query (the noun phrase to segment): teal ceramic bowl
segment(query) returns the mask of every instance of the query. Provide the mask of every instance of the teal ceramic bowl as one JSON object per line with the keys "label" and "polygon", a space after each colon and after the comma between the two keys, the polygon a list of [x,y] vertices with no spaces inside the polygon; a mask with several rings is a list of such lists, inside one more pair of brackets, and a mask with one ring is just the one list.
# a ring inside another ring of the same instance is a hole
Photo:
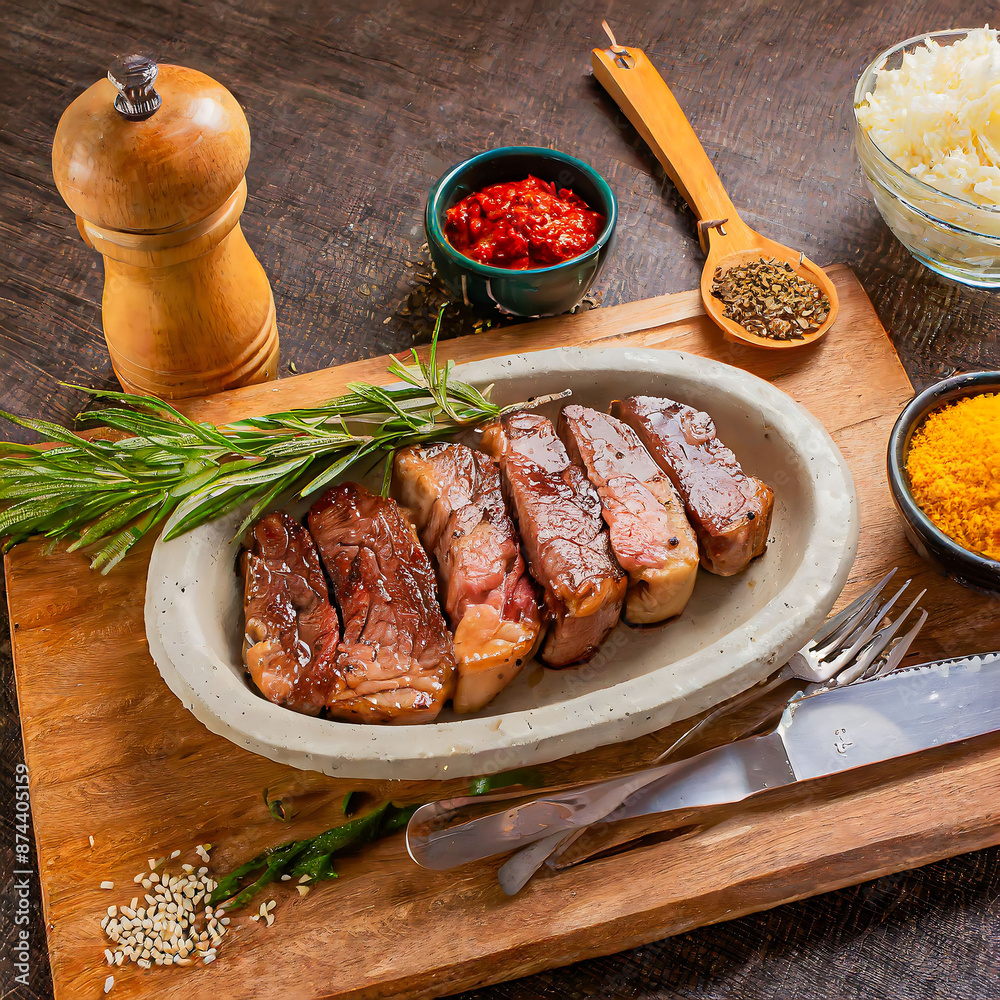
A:
{"label": "teal ceramic bowl", "polygon": [[[429,250],[439,277],[457,299],[485,311],[495,309],[525,318],[565,313],[578,304],[593,283],[614,246],[618,210],[615,196],[605,179],[585,162],[564,153],[541,147],[504,147],[481,153],[449,169],[431,188],[425,211],[425,228]],[[498,182],[522,180],[530,174],[572,190],[606,218],[606,223],[593,247],[580,256],[549,267],[526,270],[514,270],[484,265],[465,256],[449,244],[444,234],[446,210],[471,193]]]}

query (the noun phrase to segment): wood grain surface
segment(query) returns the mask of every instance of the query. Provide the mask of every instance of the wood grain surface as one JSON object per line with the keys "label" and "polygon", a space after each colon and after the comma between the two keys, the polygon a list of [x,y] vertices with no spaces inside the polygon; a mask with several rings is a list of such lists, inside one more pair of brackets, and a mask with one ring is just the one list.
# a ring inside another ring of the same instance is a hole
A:
{"label": "wood grain surface", "polygon": [[[266,930],[239,914],[219,964],[178,970],[115,969],[115,996],[289,998],[443,995],[601,954],[1000,841],[994,806],[1000,793],[1000,740],[987,739],[765,796],[745,807],[694,815],[677,834],[536,882],[513,900],[502,896],[491,861],[440,874],[415,868],[399,836],[345,863],[344,880],[300,898],[291,886],[275,887],[277,923]],[[109,902],[127,903],[145,859],[180,852],[191,862],[196,842],[219,844],[212,862],[221,873],[287,836],[268,814],[260,792],[265,787],[301,813],[290,830],[303,837],[332,824],[345,792],[359,787],[380,798],[423,801],[464,790],[465,782],[363,782],[331,779],[264,760],[206,731],[162,684],[146,649],[143,608],[149,544],[106,578],[92,572],[82,554],[51,553],[34,541],[15,549],[5,558],[18,696],[36,829],[39,869],[56,1000],[84,1000],[102,980],[103,937],[98,922]],[[636,345],[686,350],[734,364],[773,382],[819,416],[843,451],[857,482],[862,542],[845,594],[847,601],[895,565],[925,587],[930,620],[910,652],[911,663],[955,652],[954,631],[962,632],[962,650],[1000,647],[1000,622],[988,612],[991,602],[933,574],[906,545],[881,470],[889,428],[912,389],[860,285],[845,267],[831,267],[843,308],[832,335],[800,352],[772,352],[726,342],[704,315],[699,297],[683,293],[448,342],[443,354],[460,361],[562,345]],[[222,422],[297,404],[312,405],[341,392],[352,379],[381,380],[387,362],[383,357],[183,403],[190,416]],[[642,739],[608,746],[542,767],[548,783],[592,779],[651,763],[679,726]],[[871,376],[861,385],[852,376],[859,363]]]}
{"label": "wood grain surface", "polygon": [[[578,1],[390,0],[374,4],[311,0],[290,7],[271,0],[124,3],[7,0],[0,16],[0,406],[21,413],[69,421],[84,399],[60,382],[114,386],[100,325],[101,264],[83,243],[51,180],[50,148],[59,116],[71,100],[102,75],[114,52],[143,45],[162,59],[202,69],[233,90],[247,113],[253,138],[244,229],[274,286],[284,364],[306,371],[408,347],[411,328],[398,317],[382,323],[413,283],[425,191],[448,164],[494,144],[541,142],[581,156],[602,171],[616,191],[622,211],[618,252],[598,283],[607,304],[696,287],[702,261],[691,217],[639,138],[588,73],[589,50],[603,41],[599,19],[607,16],[621,40],[641,46],[663,72],[747,223],[822,262],[847,261],[859,277],[917,387],[955,370],[1000,367],[1000,299],[937,277],[911,260],[882,223],[861,181],[851,141],[850,91],[863,66],[883,47],[922,31],[993,22],[992,4],[952,0],[905,0],[891,5],[835,0],[831,3],[616,0],[599,9]],[[653,945],[474,993],[492,1000],[577,996],[634,997],[999,998],[1000,938],[997,934],[1000,850],[990,849],[658,942]],[[51,996],[37,879],[28,875],[29,986],[15,982],[12,947],[17,938],[15,771],[22,758],[7,637],[0,638],[0,739],[4,809],[0,823],[0,994],[30,1000]],[[98,796],[90,808],[108,811]]]}

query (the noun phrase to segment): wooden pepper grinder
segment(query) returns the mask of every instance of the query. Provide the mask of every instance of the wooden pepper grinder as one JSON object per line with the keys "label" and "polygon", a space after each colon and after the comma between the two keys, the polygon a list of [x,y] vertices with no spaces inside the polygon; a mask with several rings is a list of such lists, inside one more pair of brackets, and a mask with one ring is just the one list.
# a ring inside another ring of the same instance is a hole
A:
{"label": "wooden pepper grinder", "polygon": [[238,225],[247,197],[245,174],[251,149],[247,120],[232,94],[209,76],[187,67],[157,64],[143,55],[117,58],[106,78],[92,85],[69,106],[60,119],[53,146],[53,172],[58,191],[75,215],[82,238],[104,256],[103,326],[114,370],[125,390],[172,399],[205,394],[275,378],[279,361],[274,301],[268,280]]}

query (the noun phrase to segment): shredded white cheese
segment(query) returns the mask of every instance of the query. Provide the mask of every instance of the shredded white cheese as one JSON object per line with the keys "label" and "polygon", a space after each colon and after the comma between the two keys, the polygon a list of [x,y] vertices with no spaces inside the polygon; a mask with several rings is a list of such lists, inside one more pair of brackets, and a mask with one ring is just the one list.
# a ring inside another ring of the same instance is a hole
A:
{"label": "shredded white cheese", "polygon": [[997,30],[987,28],[971,30],[967,36],[951,44],[940,45],[931,39],[904,55],[899,69],[877,71],[875,88],[857,110],[858,119],[871,138],[889,157],[915,177],[941,191],[979,204],[1000,205],[1000,43]]}

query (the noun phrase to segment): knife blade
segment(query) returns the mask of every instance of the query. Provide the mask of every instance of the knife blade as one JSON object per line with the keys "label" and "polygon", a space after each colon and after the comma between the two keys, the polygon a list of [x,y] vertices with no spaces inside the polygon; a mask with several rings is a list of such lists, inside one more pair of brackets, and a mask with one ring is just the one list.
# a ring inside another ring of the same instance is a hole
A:
{"label": "knife blade", "polygon": [[985,734],[1000,729],[1000,652],[904,669],[879,678],[789,702],[774,733],[724,746],[715,760],[707,759],[718,752],[712,750],[680,763],[673,779],[668,775],[640,789],[608,817],[608,821],[716,803],[735,802],[774,785],[782,763],[787,762],[787,778],[776,784],[805,781],[900,757]]}
{"label": "knife blade", "polygon": [[[419,809],[407,828],[407,848],[413,860],[424,867],[441,870],[502,853],[600,820],[605,822],[674,810],[737,802],[766,789],[828,775],[988,733],[1000,728],[1000,653],[988,653],[905,668],[876,679],[825,691],[789,702],[774,732],[716,748],[682,761],[618,778],[549,794],[442,830],[422,821]],[[620,804],[611,813],[608,808],[616,798]]]}

